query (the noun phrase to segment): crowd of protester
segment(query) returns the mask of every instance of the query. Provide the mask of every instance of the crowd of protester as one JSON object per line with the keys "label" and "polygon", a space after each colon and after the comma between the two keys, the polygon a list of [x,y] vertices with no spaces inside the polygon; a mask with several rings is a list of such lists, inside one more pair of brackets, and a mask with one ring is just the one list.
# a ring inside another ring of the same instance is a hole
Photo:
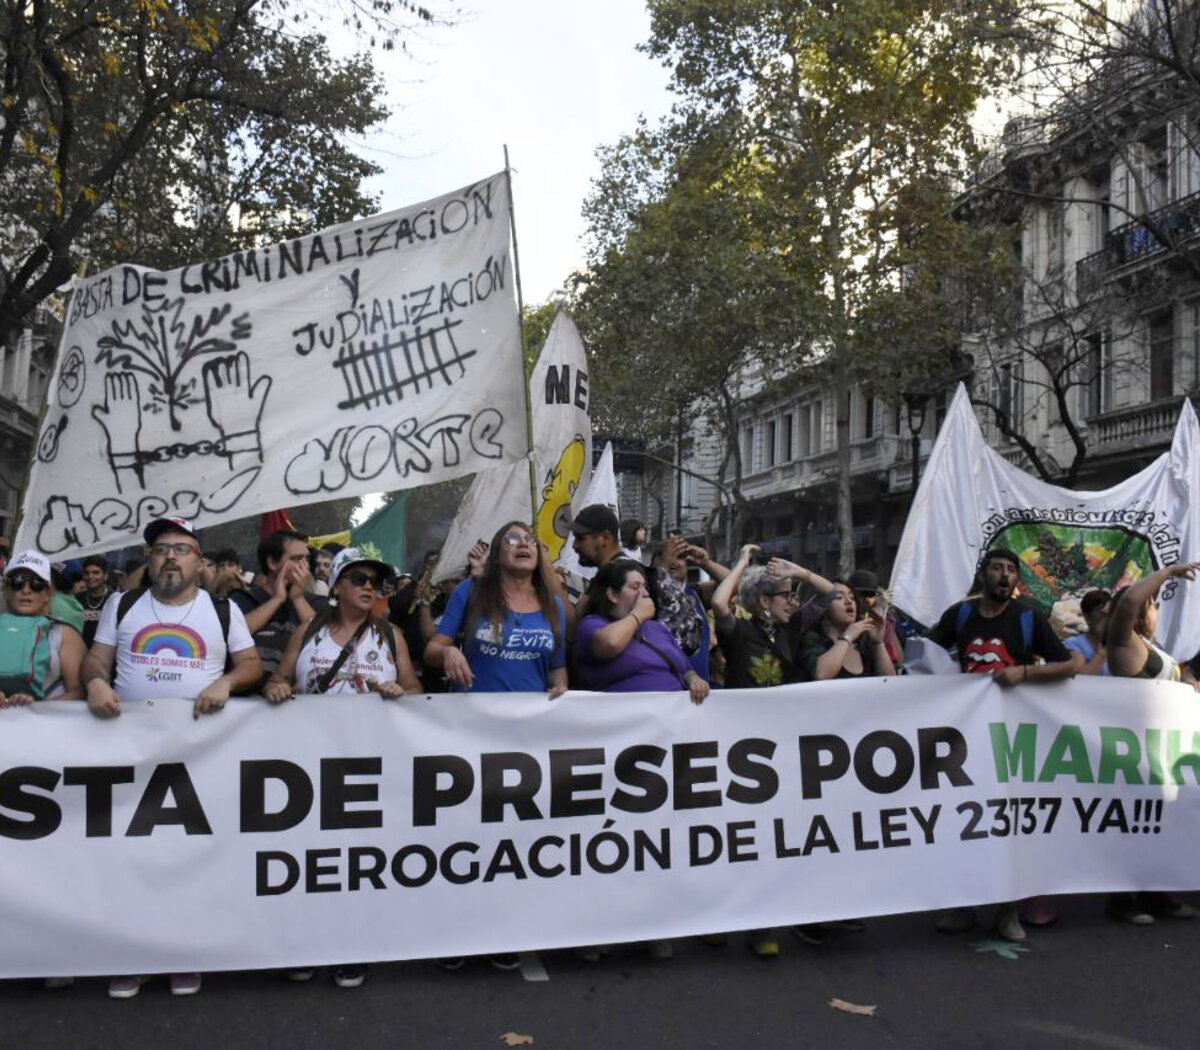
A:
{"label": "crowd of protester", "polygon": [[[875,574],[859,570],[843,581],[745,545],[731,567],[720,564],[704,548],[672,534],[647,564],[646,529],[597,504],[580,510],[570,525],[578,558],[595,576],[575,591],[525,522],[508,521],[487,541],[477,542],[460,572],[434,583],[439,553],[428,552],[410,576],[358,548],[311,548],[302,532],[273,532],[260,542],[252,568],[232,549],[203,553],[197,531],[183,518],[156,519],[144,529],[145,558],[127,559],[119,571],[99,554],[57,566],[38,551],[0,552],[4,575],[0,661],[0,707],[17,706],[45,699],[81,700],[101,719],[119,716],[124,702],[173,695],[189,698],[197,718],[219,712],[233,694],[261,695],[276,705],[306,695],[364,693],[391,699],[412,692],[543,692],[553,700],[569,689],[608,692],[685,692],[699,705],[716,689],[742,689],[906,673],[895,613]],[[992,549],[983,557],[972,593],[946,610],[927,637],[954,657],[964,673],[988,673],[1002,686],[1059,681],[1080,674],[1177,680],[1199,687],[1191,667],[1179,663],[1155,643],[1159,591],[1172,579],[1191,580],[1199,565],[1171,565],[1114,594],[1092,589],[1078,603],[1086,630],[1062,638],[1048,618],[1020,597],[1020,560],[1011,550]],[[1113,918],[1142,925],[1196,914],[1190,905],[1163,894],[1114,894],[1107,909]],[[1025,939],[1024,924],[1053,922],[1053,905],[1041,899],[997,905],[995,932],[1011,941]],[[851,920],[793,927],[796,937],[811,944],[864,924]],[[749,930],[746,945],[762,959],[780,954],[779,930]],[[938,918],[939,931],[958,932],[976,923],[974,911],[961,908]],[[108,993],[116,999],[136,996],[145,976],[112,977]],[[342,965],[333,970],[337,984],[354,988],[367,977],[365,965]],[[170,974],[171,991],[182,996],[200,990],[200,974]],[[185,645],[157,649],[146,641],[165,631]],[[652,942],[652,955],[669,958],[670,942]],[[514,967],[516,956],[496,956],[497,967]],[[600,949],[584,947],[579,956],[599,959]],[[312,970],[292,970],[292,979],[310,979]],[[441,965],[454,970],[463,960],[444,959]]]}

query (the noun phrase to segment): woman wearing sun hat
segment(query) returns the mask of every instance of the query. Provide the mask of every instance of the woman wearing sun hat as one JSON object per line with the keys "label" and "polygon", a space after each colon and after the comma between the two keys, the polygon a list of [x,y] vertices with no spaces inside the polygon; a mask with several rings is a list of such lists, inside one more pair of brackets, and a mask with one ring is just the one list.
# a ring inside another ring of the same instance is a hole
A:
{"label": "woman wearing sun hat", "polygon": [[288,700],[294,693],[378,693],[385,697],[421,692],[402,633],[373,612],[373,602],[383,582],[392,576],[392,568],[361,548],[347,548],[339,552],[330,569],[330,607],[292,633],[277,671],[269,678],[263,694],[273,703]]}
{"label": "woman wearing sun hat", "polygon": [[[385,699],[422,691],[412,667],[404,637],[399,630],[377,616],[371,608],[383,582],[392,576],[391,567],[371,556],[371,551],[349,547],[339,552],[331,565],[329,585],[330,604],[324,611],[292,633],[277,671],[269,676],[263,695],[275,704],[299,694],[354,694],[377,693]],[[345,964],[334,968],[334,982],[341,988],[359,987],[367,977],[366,964]],[[315,970],[307,967],[288,970],[289,978],[300,981],[311,979]]]}

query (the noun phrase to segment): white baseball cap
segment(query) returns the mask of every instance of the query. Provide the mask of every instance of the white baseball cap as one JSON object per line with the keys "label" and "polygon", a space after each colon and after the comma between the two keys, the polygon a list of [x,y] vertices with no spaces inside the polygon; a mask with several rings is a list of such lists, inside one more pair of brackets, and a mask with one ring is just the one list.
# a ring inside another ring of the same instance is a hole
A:
{"label": "white baseball cap", "polygon": [[5,569],[5,576],[9,576],[20,570],[28,571],[47,583],[52,583],[51,567],[49,559],[43,554],[35,550],[24,550],[15,554],[9,561]]}
{"label": "white baseball cap", "polygon": [[361,564],[371,566],[377,570],[381,582],[390,579],[394,574],[393,568],[388,564],[365,555],[359,548],[352,547],[341,550],[336,556],[331,564],[329,586],[331,591],[335,587],[342,572],[354,565]]}

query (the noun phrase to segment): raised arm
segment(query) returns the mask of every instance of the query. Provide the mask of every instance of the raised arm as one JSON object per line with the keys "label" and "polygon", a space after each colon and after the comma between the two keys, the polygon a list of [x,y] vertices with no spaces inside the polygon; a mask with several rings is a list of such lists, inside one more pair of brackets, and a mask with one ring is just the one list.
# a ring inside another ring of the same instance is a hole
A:
{"label": "raised arm", "polygon": [[780,579],[797,579],[806,584],[819,594],[824,595],[832,592],[834,585],[831,581],[809,569],[782,558],[772,558],[767,567],[770,575]]}
{"label": "raised arm", "polygon": [[718,585],[712,596],[712,607],[715,615],[720,618],[728,617],[731,612],[731,603],[745,570],[761,548],[753,543],[742,547],[738,558],[730,572]]}

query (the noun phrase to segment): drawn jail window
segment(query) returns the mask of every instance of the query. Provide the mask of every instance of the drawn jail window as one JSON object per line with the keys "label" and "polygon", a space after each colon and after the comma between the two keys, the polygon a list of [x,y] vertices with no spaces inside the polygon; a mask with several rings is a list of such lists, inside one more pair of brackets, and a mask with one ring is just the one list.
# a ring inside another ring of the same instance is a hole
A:
{"label": "drawn jail window", "polygon": [[447,387],[466,375],[465,361],[477,354],[475,350],[459,351],[452,330],[463,322],[446,319],[442,324],[426,330],[418,327],[412,335],[403,330],[397,335],[385,332],[379,340],[343,344],[334,363],[345,384],[346,396],[336,407],[343,410],[361,407],[374,408],[402,401],[407,387],[414,394],[420,394],[422,381],[432,390],[439,375]]}

